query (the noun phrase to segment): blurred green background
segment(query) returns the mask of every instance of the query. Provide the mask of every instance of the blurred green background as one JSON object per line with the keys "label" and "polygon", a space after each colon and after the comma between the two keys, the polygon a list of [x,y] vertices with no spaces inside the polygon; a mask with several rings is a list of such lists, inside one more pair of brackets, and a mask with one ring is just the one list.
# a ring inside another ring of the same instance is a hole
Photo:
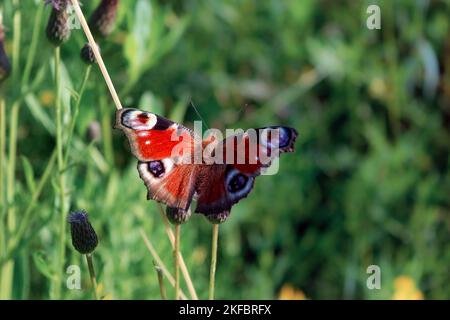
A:
{"label": "blurred green background", "polygon": [[[425,299],[450,299],[450,182],[449,161],[450,139],[450,1],[353,1],[273,0],[173,1],[121,0],[113,34],[99,42],[104,60],[124,105],[149,110],[189,126],[201,117],[210,128],[246,128],[280,124],[294,127],[300,132],[295,153],[282,156],[278,175],[259,177],[250,196],[233,207],[230,219],[220,227],[216,296],[225,299],[267,299],[305,297],[312,299],[391,299],[400,288],[398,279],[409,280]],[[42,1],[1,0],[6,35],[5,49],[17,73],[0,84],[6,112],[2,122],[9,140],[12,105],[19,104],[17,158],[14,165],[13,198],[9,202],[3,188],[1,211],[4,240],[8,241],[17,230],[8,228],[8,209],[14,208],[18,226],[31,202],[32,215],[19,246],[4,261],[14,268],[0,278],[1,298],[30,299],[90,299],[89,279],[84,259],[71,246],[68,228],[61,296],[51,293],[58,251],[60,218],[56,168],[34,203],[32,195],[55,147],[54,75],[53,48],[44,35],[50,7],[43,8]],[[159,287],[151,256],[138,231],[142,227],[169,269],[173,270],[171,251],[156,204],[145,200],[146,192],[123,134],[113,128],[115,108],[97,65],[93,67],[81,103],[72,144],[67,147],[69,158],[66,174],[70,210],[86,209],[101,241],[93,257],[104,294],[113,299],[159,299]],[[182,229],[181,250],[200,298],[207,298],[211,226],[203,216],[195,215]],[[83,31],[73,29],[70,40],[61,46],[64,132],[69,129],[79,88],[86,68],[78,54],[86,41]],[[67,290],[65,268],[72,263],[82,267],[82,290]],[[366,25],[368,5],[377,3],[381,9],[381,30],[369,30]],[[371,265],[381,266],[381,290],[368,290],[366,268]],[[23,79],[34,31],[38,35],[37,50],[30,71],[30,82]],[[7,143],[2,182],[5,186],[12,153]],[[13,46],[16,31],[14,21],[20,15],[20,49]],[[88,17],[99,1],[83,1],[83,10]]]}

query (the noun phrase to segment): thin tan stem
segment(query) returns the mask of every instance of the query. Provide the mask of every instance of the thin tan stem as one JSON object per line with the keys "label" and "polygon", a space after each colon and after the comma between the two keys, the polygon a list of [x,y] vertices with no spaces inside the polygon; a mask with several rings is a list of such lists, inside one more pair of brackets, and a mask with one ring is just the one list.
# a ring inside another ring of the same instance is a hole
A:
{"label": "thin tan stem", "polygon": [[158,280],[160,291],[161,299],[163,300],[167,300],[167,296],[165,287],[164,282],[164,273],[160,266],[156,264],[156,263],[154,260],[155,269],[157,273]]}
{"label": "thin tan stem", "polygon": [[175,227],[175,236],[174,255],[175,275],[175,300],[178,300],[179,298],[180,283],[179,278],[179,264],[180,258],[179,260],[180,252],[180,228],[181,230],[180,224],[176,224]]}
{"label": "thin tan stem", "polygon": [[217,256],[218,238],[219,228],[219,224],[213,224],[212,233],[212,243],[211,256],[210,273],[209,294],[209,300],[214,300],[215,286],[215,276],[216,270]]}
{"label": "thin tan stem", "polygon": [[[179,253],[179,256],[180,268],[186,283],[189,292],[192,299],[194,300],[198,300],[198,297],[196,291],[189,273],[186,266],[183,256]],[[170,224],[165,214],[161,204],[158,203],[158,206],[161,217],[162,217],[166,233],[171,243],[172,247],[173,249],[175,245],[175,237],[170,226]]]}
{"label": "thin tan stem", "polygon": [[93,262],[92,254],[86,254],[86,258],[88,266],[89,274],[90,274],[90,278],[93,289],[93,295],[95,299],[95,300],[99,300],[98,294],[97,290],[98,288],[95,271],[94,267]]}
{"label": "thin tan stem", "polygon": [[94,39],[87,22],[79,5],[78,0],[71,0],[74,10],[86,35],[87,38],[92,49],[97,62],[105,80],[114,102],[118,110],[122,109],[122,105],[108,72]]}
{"label": "thin tan stem", "polygon": [[[175,286],[175,282],[174,278],[168,270],[162,260],[159,256],[154,247],[142,229],[139,229],[140,233],[142,237],[147,248],[151,254],[153,258],[161,269],[171,285],[174,287]],[[182,290],[180,290],[180,297],[184,300],[188,300],[187,296],[184,294]]]}

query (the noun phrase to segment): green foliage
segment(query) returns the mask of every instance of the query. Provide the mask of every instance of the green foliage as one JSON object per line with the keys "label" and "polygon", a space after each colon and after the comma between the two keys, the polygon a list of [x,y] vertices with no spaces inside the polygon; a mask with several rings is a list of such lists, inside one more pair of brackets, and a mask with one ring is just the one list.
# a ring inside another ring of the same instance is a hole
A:
{"label": "green foliage", "polygon": [[[123,104],[162,114],[188,125],[201,116],[209,128],[245,128],[279,124],[294,126],[300,133],[294,154],[282,155],[277,175],[258,177],[253,194],[233,208],[230,219],[220,227],[216,290],[216,298],[275,299],[282,286],[289,283],[303,290],[308,298],[392,298],[394,278],[404,274],[415,280],[426,299],[449,299],[450,230],[450,108],[450,40],[448,36],[450,7],[448,1],[376,1],[381,6],[382,30],[366,29],[366,7],[375,1],[306,1],[290,0],[160,1],[134,0],[121,2],[116,29],[109,38],[100,42],[101,52]],[[136,171],[136,163],[122,134],[113,129],[115,109],[98,68],[94,65],[83,95],[71,145],[65,145],[69,158],[65,173],[71,210],[86,209],[100,240],[93,258],[99,282],[110,297],[128,299],[159,299],[158,281],[151,257],[138,231],[142,227],[171,271],[173,266],[171,248],[155,203],[146,201],[146,190]],[[6,36],[7,52],[21,69],[32,60],[30,80],[3,82],[0,93],[6,102],[7,140],[10,136],[10,115],[13,104],[19,103],[18,148],[12,201],[8,202],[6,187],[1,189],[0,242],[15,238],[16,229],[8,230],[8,210],[14,207],[18,226],[27,227],[11,256],[14,263],[12,298],[48,299],[58,252],[59,213],[57,172],[53,163],[51,178],[42,180],[53,153],[56,136],[53,91],[53,47],[44,39],[45,25],[50,11],[47,7],[39,23],[38,44],[35,59],[31,55],[34,19],[40,14],[35,1],[3,1],[4,24],[11,30]],[[200,298],[207,298],[211,225],[198,214],[182,227],[181,250]],[[73,30],[70,40],[61,47],[64,139],[68,136],[86,67],[78,56],[86,40],[81,30]],[[65,268],[73,263],[82,267],[82,291],[62,288],[62,298],[91,298],[88,270],[83,258],[72,248],[68,235]],[[367,267],[371,264],[382,267],[382,290],[367,290]],[[17,12],[22,14],[20,52],[13,57],[13,15]],[[93,121],[100,123],[102,136],[98,142],[87,139],[86,130]],[[82,10],[88,15],[97,3],[86,2]],[[8,167],[3,163],[2,184],[6,185]],[[0,263],[6,250],[0,246]],[[168,284],[168,297],[175,296]]]}

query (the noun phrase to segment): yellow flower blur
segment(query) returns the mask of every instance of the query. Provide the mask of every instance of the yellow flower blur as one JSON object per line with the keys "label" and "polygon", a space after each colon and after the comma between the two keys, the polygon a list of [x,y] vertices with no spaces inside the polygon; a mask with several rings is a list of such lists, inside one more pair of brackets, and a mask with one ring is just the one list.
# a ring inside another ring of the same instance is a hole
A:
{"label": "yellow flower blur", "polygon": [[394,291],[393,300],[423,300],[424,298],[423,293],[416,287],[416,283],[411,277],[407,276],[398,276],[394,281]]}
{"label": "yellow flower blur", "polygon": [[291,285],[289,284],[285,284],[281,289],[278,298],[280,300],[305,300],[307,299],[303,291],[299,289],[295,288]]}

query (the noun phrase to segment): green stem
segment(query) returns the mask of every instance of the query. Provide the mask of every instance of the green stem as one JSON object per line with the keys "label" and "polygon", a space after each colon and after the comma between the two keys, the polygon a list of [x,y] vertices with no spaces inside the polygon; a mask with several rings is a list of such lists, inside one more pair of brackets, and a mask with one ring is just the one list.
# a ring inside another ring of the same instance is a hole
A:
{"label": "green stem", "polygon": [[93,264],[92,254],[86,254],[86,258],[88,266],[90,277],[91,283],[93,288],[93,292],[95,300],[99,300],[97,290],[98,286],[97,285],[95,270]]}
{"label": "green stem", "polygon": [[4,197],[5,184],[4,177],[5,152],[6,150],[6,131],[5,108],[5,100],[0,96],[0,198],[1,202],[0,213],[0,223],[2,222],[4,205],[5,204]]}
{"label": "green stem", "polygon": [[179,267],[179,262],[180,242],[180,224],[175,224],[175,234],[174,253],[175,271],[174,275],[175,279],[175,300],[179,299],[180,284]]}
{"label": "green stem", "polygon": [[75,127],[76,121],[78,117],[81,101],[85,90],[86,85],[90,75],[91,69],[91,65],[88,65],[85,70],[84,76],[78,92],[78,98],[74,107],[74,112],[72,117],[67,139],[66,146],[66,153],[64,158],[64,162],[65,166],[66,166],[68,162],[69,152],[72,141],[74,131]]}
{"label": "green stem", "polygon": [[59,248],[56,268],[57,272],[53,285],[53,299],[60,299],[61,295],[61,286],[63,274],[65,254],[66,226],[66,193],[65,184],[64,163],[63,140],[62,108],[61,103],[60,67],[60,47],[55,47],[55,83],[56,95],[55,99],[56,117],[56,137],[57,159],[59,196],[60,214],[59,239]]}
{"label": "green stem", "polygon": [[41,1],[36,12],[34,21],[32,37],[30,46],[28,50],[28,54],[22,78],[22,89],[28,86],[30,76],[32,67],[35,59],[39,37],[41,31],[40,26],[41,25],[44,8],[44,3]]}
{"label": "green stem", "polygon": [[[16,221],[14,205],[15,183],[14,185],[15,175],[17,137],[18,115],[20,108],[20,103],[14,103],[11,111],[9,149],[9,153],[7,179],[7,204],[8,208],[7,219],[7,226],[8,234],[13,234],[14,232]],[[18,83],[20,72],[19,68],[20,54],[21,26],[21,14],[18,0],[13,0],[14,9],[13,22],[13,38],[12,49],[13,53],[12,58],[12,83]],[[12,287],[14,267],[14,261],[9,261],[3,265],[1,272],[0,295],[0,299],[12,299]]]}
{"label": "green stem", "polygon": [[[17,143],[17,137],[18,117],[20,106],[19,104],[14,104],[11,111],[9,145],[8,152],[9,156],[7,170],[7,187],[6,194],[7,202],[6,200],[7,208],[6,227],[7,231],[4,236],[8,237],[9,235],[13,235],[16,227],[16,216],[14,199],[15,191],[15,178]],[[10,299],[12,296],[12,286],[14,265],[14,261],[9,261],[3,265],[2,272],[2,282],[0,285],[0,299]]]}
{"label": "green stem", "polygon": [[104,95],[100,95],[101,117],[102,136],[103,146],[103,150],[105,158],[108,163],[108,165],[112,166],[114,162],[114,154],[113,150],[111,125],[110,114],[107,109],[107,103]]}
{"label": "green stem", "polygon": [[[5,102],[2,96],[0,99],[0,204],[1,202],[0,209],[0,258],[3,256],[6,249],[6,243],[4,217],[4,213],[6,209],[5,205],[4,186],[5,183],[4,178],[4,166],[5,158],[6,136],[6,132],[5,109]],[[0,283],[2,283],[1,276],[2,278],[2,274],[0,271]]]}
{"label": "green stem", "polygon": [[392,87],[390,92],[388,108],[389,124],[393,133],[394,137],[397,137],[400,128],[400,124],[399,120],[401,116],[402,94],[401,90],[399,66],[398,61],[398,50],[397,41],[395,33],[395,2],[391,2],[389,6],[386,7],[387,13],[387,27],[384,33],[385,37],[386,54],[387,56],[388,74]]}
{"label": "green stem", "polygon": [[23,239],[26,232],[28,230],[31,223],[33,210],[37,203],[43,189],[50,177],[55,163],[57,153],[53,152],[41,177],[34,192],[17,229],[12,238],[8,243],[7,249],[4,256],[1,257],[0,262],[0,267],[5,263],[13,256],[14,250],[19,247],[20,244]]}
{"label": "green stem", "polygon": [[19,0],[14,0],[13,5],[15,6],[15,10],[13,18],[13,44],[12,49],[13,53],[12,66],[12,82],[16,84],[18,83],[20,72],[20,50],[21,28],[21,13],[19,7],[18,9],[19,4]]}
{"label": "green stem", "polygon": [[213,224],[212,235],[212,241],[211,258],[210,273],[209,294],[209,300],[214,300],[215,284],[215,276],[216,270],[217,256],[218,238],[219,228],[219,224]]}

